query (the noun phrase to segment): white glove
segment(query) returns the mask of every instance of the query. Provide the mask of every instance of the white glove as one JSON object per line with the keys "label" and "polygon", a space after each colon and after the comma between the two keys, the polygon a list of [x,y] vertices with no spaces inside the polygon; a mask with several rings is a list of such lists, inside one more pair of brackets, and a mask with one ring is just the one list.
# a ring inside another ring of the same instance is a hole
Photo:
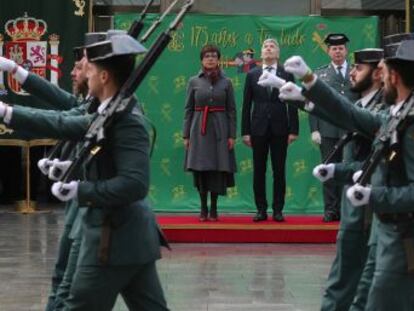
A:
{"label": "white glove", "polygon": [[296,78],[301,79],[306,75],[311,73],[312,71],[311,70],[302,58],[303,57],[297,56],[293,56],[286,60],[284,64],[284,69],[288,72],[293,74]]}
{"label": "white glove", "polygon": [[49,174],[49,170],[53,162],[47,158],[41,158],[37,163],[37,165],[40,170],[43,174],[47,176]]}
{"label": "white glove", "polygon": [[8,105],[4,103],[1,100],[0,103],[0,118],[4,118],[5,117]]}
{"label": "white glove", "polygon": [[79,182],[77,181],[72,181],[68,183],[64,183],[60,181],[53,183],[51,190],[52,194],[60,200],[65,202],[74,198],[77,196]]}
{"label": "white glove", "polygon": [[285,80],[265,70],[259,78],[257,84],[263,87],[272,87],[280,89],[286,82]]}
{"label": "white glove", "polygon": [[22,67],[18,65],[13,61],[9,59],[2,57],[0,57],[0,71],[4,71],[12,73],[17,81],[21,84],[23,84],[26,80],[29,74],[27,70]]}
{"label": "white glove", "polygon": [[54,159],[49,170],[49,174],[48,175],[49,179],[54,180],[56,181],[61,179],[71,165],[72,163],[73,162],[69,160],[65,161],[61,161],[58,159]]}
{"label": "white glove", "polygon": [[320,146],[321,142],[321,136],[319,131],[313,131],[311,134],[311,139],[315,144],[319,144]]}
{"label": "white glove", "polygon": [[356,207],[365,205],[369,203],[370,196],[372,191],[371,187],[366,187],[362,186],[359,184],[355,184],[347,190],[347,194],[346,192],[347,197],[353,206],[357,206]]}
{"label": "white glove", "polygon": [[279,98],[282,100],[303,101],[305,101],[305,97],[302,94],[302,89],[298,86],[292,82],[288,82],[282,86],[279,91]]}
{"label": "white glove", "polygon": [[12,60],[2,57],[0,57],[0,71],[12,72],[13,70],[17,70],[17,64]]}
{"label": "white glove", "polygon": [[359,170],[357,171],[353,174],[352,179],[354,183],[357,183],[359,179],[363,172],[361,171],[363,170]]}
{"label": "white glove", "polygon": [[304,110],[308,112],[314,111],[313,110],[315,106],[316,105],[312,102],[310,101],[306,103],[304,107]]}
{"label": "white glove", "polygon": [[330,179],[333,178],[335,169],[335,164],[331,163],[327,164],[320,164],[315,167],[312,172],[314,177],[316,177],[319,181],[324,182],[325,182]]}

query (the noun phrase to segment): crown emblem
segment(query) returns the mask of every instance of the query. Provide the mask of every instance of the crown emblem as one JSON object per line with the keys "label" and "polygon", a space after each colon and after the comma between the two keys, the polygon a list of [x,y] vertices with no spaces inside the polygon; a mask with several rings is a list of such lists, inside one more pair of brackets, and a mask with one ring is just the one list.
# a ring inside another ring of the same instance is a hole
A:
{"label": "crown emblem", "polygon": [[46,33],[47,29],[47,25],[44,20],[28,17],[27,12],[25,12],[23,17],[19,17],[13,20],[7,21],[5,25],[5,32],[11,37],[13,41],[18,41],[25,40],[23,41],[34,40],[39,40]]}

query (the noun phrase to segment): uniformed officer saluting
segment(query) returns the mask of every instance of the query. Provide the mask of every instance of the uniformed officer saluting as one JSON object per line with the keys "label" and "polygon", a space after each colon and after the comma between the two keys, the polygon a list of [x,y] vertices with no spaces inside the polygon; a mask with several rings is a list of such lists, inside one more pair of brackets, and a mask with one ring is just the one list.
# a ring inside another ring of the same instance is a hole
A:
{"label": "uniformed officer saluting", "polygon": [[[413,311],[414,301],[414,190],[414,109],[412,105],[406,118],[404,126],[397,128],[398,143],[393,149],[397,153],[392,157],[383,157],[371,178],[370,185],[365,186],[357,184],[348,189],[347,196],[350,201],[357,209],[365,205],[373,210],[379,221],[377,228],[377,246],[375,271],[365,311],[386,311],[390,310]],[[375,114],[350,104],[314,75],[301,57],[295,56],[287,60],[285,64],[286,70],[302,80],[306,89],[304,94],[310,101],[320,106],[343,128],[351,128],[368,137],[375,137],[373,144],[374,149],[382,148],[384,141],[374,136],[388,129],[389,122],[393,116],[397,116],[413,104],[414,98],[414,40],[407,40],[400,43],[395,43],[384,47],[385,61],[378,65],[383,69],[384,79],[384,99],[392,105],[388,113],[379,113]],[[289,90],[282,87],[280,91],[284,98],[290,100]]]}
{"label": "uniformed officer saluting", "polygon": [[[328,34],[324,41],[328,47],[327,52],[331,60],[331,63],[316,70],[315,73],[318,77],[344,96],[345,96],[353,102],[358,98],[358,94],[351,91],[351,85],[349,73],[351,69],[346,59],[348,52],[346,44],[349,40],[345,34],[338,33]],[[309,119],[311,135],[313,142],[320,145],[320,151],[322,160],[327,156],[344,133],[343,130],[317,117],[310,115]],[[328,222],[339,220],[340,216],[340,201],[342,186],[339,186],[332,181],[328,181],[323,184],[324,214],[323,221]],[[332,162],[337,163],[341,162],[342,158],[341,153],[337,153]]]}
{"label": "uniformed officer saluting", "polygon": [[[88,206],[83,220],[83,236],[78,264],[65,310],[99,311],[112,310],[118,294],[121,294],[130,310],[168,310],[156,269],[155,261],[160,258],[160,238],[154,215],[146,201],[149,185],[149,136],[145,128],[143,119],[136,105],[130,105],[131,110],[120,113],[113,120],[110,127],[105,128],[105,140],[100,151],[87,166],[84,173],[85,179],[64,184],[57,182],[52,186],[52,193],[63,201],[77,198],[80,207]],[[129,76],[134,67],[135,55],[147,51],[138,42],[128,35],[116,35],[105,41],[85,47],[88,58],[87,78],[90,95],[99,99],[98,114],[108,104]],[[40,110],[16,106],[12,107],[0,103],[0,117],[14,129],[28,129],[41,136],[67,140],[80,140],[84,137],[93,115],[66,116],[58,112],[46,114]],[[104,239],[102,234],[106,229],[110,230],[110,238]],[[59,191],[62,187],[68,191],[64,194]],[[104,240],[111,241],[103,245]],[[136,99],[128,97],[128,101]]]}

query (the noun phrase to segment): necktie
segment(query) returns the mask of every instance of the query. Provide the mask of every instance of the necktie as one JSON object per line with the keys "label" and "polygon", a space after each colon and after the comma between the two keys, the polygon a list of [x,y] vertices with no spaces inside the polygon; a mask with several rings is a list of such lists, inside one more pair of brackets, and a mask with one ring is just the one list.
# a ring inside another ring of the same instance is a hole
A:
{"label": "necktie", "polygon": [[344,79],[344,77],[341,70],[342,70],[343,67],[341,66],[337,66],[337,72],[340,78],[343,79]]}
{"label": "necktie", "polygon": [[[271,86],[267,86],[266,89],[269,96],[271,96],[272,91],[272,87]],[[265,70],[269,72],[270,73],[271,73],[273,68],[272,66],[269,66],[265,67]]]}

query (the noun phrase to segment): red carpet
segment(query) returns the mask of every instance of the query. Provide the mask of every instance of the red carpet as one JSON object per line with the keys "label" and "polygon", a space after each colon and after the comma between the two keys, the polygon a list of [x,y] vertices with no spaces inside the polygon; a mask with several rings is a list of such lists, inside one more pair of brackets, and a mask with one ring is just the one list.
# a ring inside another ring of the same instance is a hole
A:
{"label": "red carpet", "polygon": [[157,219],[167,237],[170,242],[197,243],[335,243],[338,226],[338,222],[330,223],[323,223],[321,215],[310,216],[294,215],[289,215],[285,216],[285,222],[280,223],[269,220],[263,222],[255,223],[252,220],[253,215],[225,215],[220,217],[218,222],[198,222],[198,215],[170,215],[158,215]]}

